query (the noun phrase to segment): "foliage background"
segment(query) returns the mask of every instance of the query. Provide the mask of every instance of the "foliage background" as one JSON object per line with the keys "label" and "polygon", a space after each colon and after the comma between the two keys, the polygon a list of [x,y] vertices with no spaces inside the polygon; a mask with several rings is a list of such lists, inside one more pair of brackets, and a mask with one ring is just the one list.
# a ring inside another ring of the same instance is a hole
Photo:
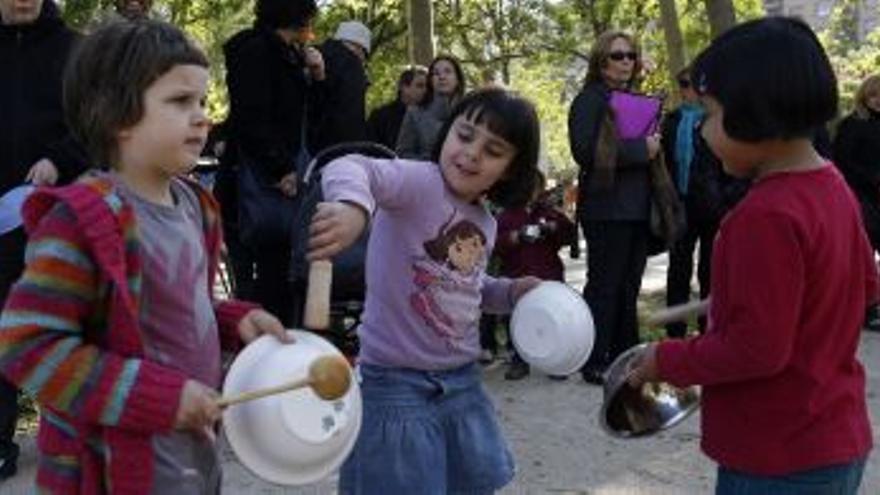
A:
{"label": "foliage background", "polygon": [[[574,167],[568,150],[567,109],[585,75],[586,55],[595,36],[611,26],[635,33],[643,47],[646,68],[641,89],[646,92],[674,96],[667,77],[667,57],[657,0],[437,0],[433,2],[437,53],[451,53],[463,62],[470,88],[490,82],[504,83],[535,101],[542,121],[545,166],[557,180],[573,176]],[[319,40],[332,36],[337,24],[346,19],[359,19],[373,30],[373,52],[368,67],[371,83],[367,105],[372,108],[394,97],[397,74],[408,65],[406,0],[319,0],[320,12],[316,27]],[[228,109],[224,80],[222,44],[236,32],[251,25],[254,0],[154,0],[154,15],[181,26],[202,44],[212,62],[212,85],[209,99],[210,113],[215,122],[224,119]],[[837,0],[828,28],[819,34],[839,75],[843,114],[851,108],[852,96],[862,79],[880,68],[880,29],[875,29],[863,43],[855,42],[852,30],[855,0]],[[686,60],[690,61],[710,40],[705,0],[674,0],[679,15]],[[67,22],[86,32],[111,12],[113,0],[68,0],[61,2]],[[764,14],[761,0],[732,0],[738,21],[758,17]]]}

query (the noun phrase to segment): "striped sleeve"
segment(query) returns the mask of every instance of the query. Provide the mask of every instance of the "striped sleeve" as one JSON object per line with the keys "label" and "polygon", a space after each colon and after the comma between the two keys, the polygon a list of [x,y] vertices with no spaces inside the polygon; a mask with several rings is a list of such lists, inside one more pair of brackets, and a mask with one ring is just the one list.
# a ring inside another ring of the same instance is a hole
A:
{"label": "striped sleeve", "polygon": [[26,267],[22,276],[11,290],[0,318],[0,374],[36,398],[40,404],[89,424],[97,424],[147,432],[164,431],[172,427],[185,377],[181,373],[145,360],[124,357],[94,344],[99,340],[94,333],[86,333],[84,321],[108,320],[92,314],[107,305],[98,301],[99,287],[98,272],[94,261],[84,248],[85,244],[70,208],[58,202],[31,234],[26,253]]}

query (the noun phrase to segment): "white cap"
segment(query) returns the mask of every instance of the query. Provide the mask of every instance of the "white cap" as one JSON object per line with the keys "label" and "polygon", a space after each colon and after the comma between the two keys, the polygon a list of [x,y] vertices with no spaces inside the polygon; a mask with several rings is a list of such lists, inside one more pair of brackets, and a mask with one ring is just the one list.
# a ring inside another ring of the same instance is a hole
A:
{"label": "white cap", "polygon": [[371,31],[363,23],[356,21],[345,21],[340,23],[334,36],[335,39],[352,42],[362,47],[369,55],[371,46]]}

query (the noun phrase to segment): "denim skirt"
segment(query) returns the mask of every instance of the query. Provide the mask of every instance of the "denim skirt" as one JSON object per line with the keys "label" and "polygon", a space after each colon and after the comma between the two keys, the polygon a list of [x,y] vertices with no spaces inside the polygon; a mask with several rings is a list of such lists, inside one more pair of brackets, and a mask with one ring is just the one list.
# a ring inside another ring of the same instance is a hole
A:
{"label": "denim skirt", "polygon": [[489,494],[509,483],[514,475],[514,462],[495,417],[495,410],[481,384],[479,367],[474,363],[456,369],[443,371],[425,371],[364,365],[359,366],[363,404],[363,423],[355,447],[340,471],[339,492],[346,495],[398,494],[429,495],[464,494]]}

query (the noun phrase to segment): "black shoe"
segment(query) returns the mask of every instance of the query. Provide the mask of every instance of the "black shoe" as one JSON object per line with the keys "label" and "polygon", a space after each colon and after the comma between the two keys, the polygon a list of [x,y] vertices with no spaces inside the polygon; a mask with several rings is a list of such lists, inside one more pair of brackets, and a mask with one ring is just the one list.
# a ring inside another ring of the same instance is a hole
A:
{"label": "black shoe", "polygon": [[880,332],[880,309],[876,306],[871,306],[866,313],[864,325],[864,330],[872,332]]}
{"label": "black shoe", "polygon": [[581,372],[583,378],[585,382],[599,386],[604,385],[604,374],[603,370],[592,368],[584,368]]}
{"label": "black shoe", "polygon": [[17,471],[17,461],[19,454],[19,448],[17,444],[12,444],[8,453],[0,458],[0,481],[5,480],[15,475]]}
{"label": "black shoe", "polygon": [[568,379],[568,375],[548,375],[548,378],[553,381],[564,381]]}
{"label": "black shoe", "polygon": [[513,381],[520,380],[526,377],[530,372],[529,366],[527,363],[519,361],[513,361],[508,368],[504,375],[505,380]]}

